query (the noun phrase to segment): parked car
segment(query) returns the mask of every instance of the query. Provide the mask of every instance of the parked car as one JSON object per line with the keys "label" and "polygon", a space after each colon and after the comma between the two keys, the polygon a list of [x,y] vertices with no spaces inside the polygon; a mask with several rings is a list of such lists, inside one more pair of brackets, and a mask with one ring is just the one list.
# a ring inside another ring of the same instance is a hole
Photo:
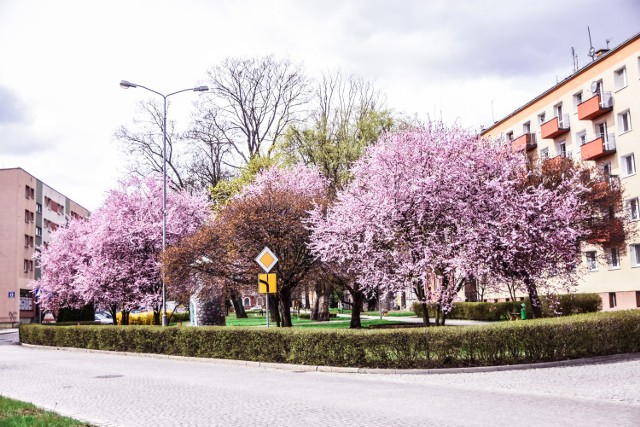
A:
{"label": "parked car", "polygon": [[105,312],[96,312],[94,316],[94,320],[96,323],[105,324],[111,324],[113,323],[113,319],[111,315],[109,313]]}

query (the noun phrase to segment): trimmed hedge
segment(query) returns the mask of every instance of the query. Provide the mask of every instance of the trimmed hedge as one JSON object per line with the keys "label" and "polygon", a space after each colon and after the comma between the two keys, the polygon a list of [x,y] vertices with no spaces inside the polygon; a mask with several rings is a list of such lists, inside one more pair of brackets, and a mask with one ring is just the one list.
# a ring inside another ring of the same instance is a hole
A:
{"label": "trimmed hedge", "polygon": [[39,345],[200,357],[297,364],[381,368],[439,368],[502,365],[560,360],[634,352],[640,352],[640,310],[609,312],[528,321],[506,322],[484,326],[454,327],[384,330],[344,330],[279,328],[175,327],[165,328],[154,326],[70,326],[20,325],[20,339],[22,343]]}
{"label": "trimmed hedge", "polygon": [[[458,319],[488,321],[508,320],[510,312],[520,312],[521,301],[516,302],[500,302],[496,303],[488,302],[454,302],[452,311],[445,316],[450,319]],[[557,297],[559,304],[559,310],[562,315],[569,315],[599,312],[602,308],[602,300],[598,294],[564,294]],[[555,317],[556,315],[552,310],[546,297],[542,295],[541,299],[543,312],[543,317]],[[527,318],[531,319],[533,315],[531,306],[528,296],[525,299]],[[422,306],[418,303],[414,303],[412,309],[418,317],[422,317]],[[435,313],[435,306],[430,304],[429,307],[429,313],[432,318]]]}

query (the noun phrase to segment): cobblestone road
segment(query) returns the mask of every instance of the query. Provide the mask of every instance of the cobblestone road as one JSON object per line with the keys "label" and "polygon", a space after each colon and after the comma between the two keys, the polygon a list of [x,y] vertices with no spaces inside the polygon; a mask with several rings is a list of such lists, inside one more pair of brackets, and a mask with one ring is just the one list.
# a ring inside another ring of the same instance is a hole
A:
{"label": "cobblestone road", "polygon": [[268,425],[289,426],[425,426],[510,426],[519,424],[543,426],[637,426],[640,419],[640,360],[603,364],[500,372],[432,375],[386,375],[304,372],[229,365],[189,360],[162,359],[138,356],[53,350],[6,345],[0,347],[0,394],[19,399],[100,425],[109,426],[226,426]]}

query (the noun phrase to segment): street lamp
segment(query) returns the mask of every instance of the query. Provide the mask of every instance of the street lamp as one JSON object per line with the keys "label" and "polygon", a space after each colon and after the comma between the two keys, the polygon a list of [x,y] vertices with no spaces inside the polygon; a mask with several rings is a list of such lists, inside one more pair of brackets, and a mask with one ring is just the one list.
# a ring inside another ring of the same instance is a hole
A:
{"label": "street lamp", "polygon": [[[209,90],[208,86],[199,86],[185,89],[170,93],[165,95],[152,89],[139,84],[132,83],[122,79],[119,86],[124,89],[139,87],[156,94],[162,97],[164,102],[163,131],[163,190],[162,213],[163,217],[162,228],[162,253],[164,254],[166,247],[166,218],[167,214],[166,205],[166,183],[167,179],[166,174],[166,152],[167,138],[166,134],[167,112],[167,97],[180,93],[189,91],[200,92],[204,92]],[[166,311],[166,291],[164,275],[162,274],[162,304],[163,308],[162,321],[162,327],[168,326]]]}

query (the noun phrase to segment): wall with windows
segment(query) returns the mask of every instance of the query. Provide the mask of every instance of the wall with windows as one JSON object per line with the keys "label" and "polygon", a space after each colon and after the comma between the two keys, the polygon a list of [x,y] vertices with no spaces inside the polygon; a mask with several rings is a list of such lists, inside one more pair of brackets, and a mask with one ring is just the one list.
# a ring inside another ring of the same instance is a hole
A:
{"label": "wall with windows", "polygon": [[[624,188],[625,214],[640,227],[640,177],[637,172],[640,155],[640,33],[575,73],[483,132],[482,137],[499,138],[511,141],[514,150],[525,151],[530,158],[544,160],[559,156],[569,157],[593,163],[610,177],[611,181],[619,182]],[[597,246],[585,245],[582,249],[582,260],[586,273],[578,291],[601,293],[604,309],[619,309],[640,307],[640,264],[640,235],[620,244]]]}
{"label": "wall with windows", "polygon": [[88,210],[65,197],[20,168],[0,169],[0,324],[9,323],[14,316],[18,320],[25,322],[36,316],[36,308],[32,301],[33,297],[32,292],[33,281],[39,277],[39,269],[34,256],[49,240],[51,231],[60,226],[65,226],[68,216],[65,211],[66,206],[73,206],[73,210],[84,217],[90,216]]}

